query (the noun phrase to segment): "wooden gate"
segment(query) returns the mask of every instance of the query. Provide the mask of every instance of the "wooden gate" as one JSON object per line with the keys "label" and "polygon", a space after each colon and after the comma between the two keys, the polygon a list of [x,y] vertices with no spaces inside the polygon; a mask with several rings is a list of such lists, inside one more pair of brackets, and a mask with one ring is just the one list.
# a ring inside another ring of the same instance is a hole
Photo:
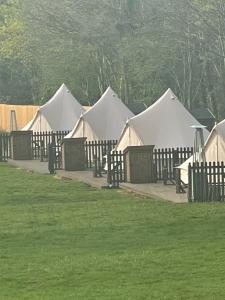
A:
{"label": "wooden gate", "polygon": [[119,187],[119,185],[121,182],[125,182],[125,177],[124,158],[124,154],[120,151],[113,151],[107,154],[107,181],[109,186],[112,187]]}

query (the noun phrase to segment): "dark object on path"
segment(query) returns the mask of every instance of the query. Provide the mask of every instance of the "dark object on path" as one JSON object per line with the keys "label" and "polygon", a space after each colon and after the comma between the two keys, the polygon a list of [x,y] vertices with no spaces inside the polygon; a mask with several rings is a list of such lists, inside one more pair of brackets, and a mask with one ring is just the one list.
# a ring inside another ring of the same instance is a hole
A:
{"label": "dark object on path", "polygon": [[54,168],[55,162],[55,158],[56,156],[55,151],[55,147],[54,142],[53,142],[49,144],[48,147],[49,158],[48,163],[48,169],[50,173],[51,174],[55,174],[55,166]]}

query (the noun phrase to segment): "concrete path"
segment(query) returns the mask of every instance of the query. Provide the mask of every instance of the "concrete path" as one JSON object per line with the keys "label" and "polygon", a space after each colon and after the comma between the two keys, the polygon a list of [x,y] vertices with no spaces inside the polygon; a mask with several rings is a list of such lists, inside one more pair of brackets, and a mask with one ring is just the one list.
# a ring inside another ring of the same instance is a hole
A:
{"label": "concrete path", "polygon": [[122,183],[121,182],[120,187],[128,191],[136,193],[144,196],[155,197],[161,198],[162,200],[169,201],[176,203],[186,203],[188,202],[187,198],[187,194],[176,194],[175,187],[174,185],[165,185],[161,182],[157,182],[159,183],[143,184]]}
{"label": "concrete path", "polygon": [[[169,201],[176,203],[187,203],[187,194],[176,194],[175,190],[175,186],[171,185],[165,185],[161,182],[154,184],[136,184],[124,183],[120,184],[120,187],[125,190],[131,192],[144,196],[161,198],[162,200]],[[66,179],[78,181],[83,182],[89,185],[97,188],[101,188],[107,185],[107,179],[105,174],[100,178],[94,178],[92,171],[79,171],[73,172],[61,170],[56,171],[56,176],[62,179]],[[13,166],[19,168],[24,169],[43,174],[49,174],[48,167],[48,162],[40,162],[39,160],[23,161],[19,161],[9,160],[8,163]]]}
{"label": "concrete path", "polygon": [[103,186],[107,186],[107,180],[106,176],[101,177],[99,178],[95,178],[93,177],[93,173],[90,171],[69,171],[60,170],[56,171],[56,174],[59,178],[64,179],[76,180],[77,181],[83,182],[91,186],[98,188],[102,188]]}
{"label": "concrete path", "polygon": [[48,165],[48,163],[46,162],[41,162],[38,160],[24,160],[20,161],[20,160],[17,161],[9,159],[8,162],[8,164],[18,168],[28,170],[39,173],[44,174],[49,174]]}
{"label": "concrete path", "polygon": [[[187,203],[187,194],[176,194],[174,185],[165,185],[161,182],[154,184],[142,184],[120,183],[120,187],[125,190],[131,192],[144,196],[161,198],[163,200],[172,202],[177,203]],[[66,179],[76,180],[85,183],[94,187],[100,188],[103,186],[107,186],[107,179],[105,175],[101,178],[94,178],[92,172],[88,171],[72,172],[61,170],[55,172],[59,178]]]}

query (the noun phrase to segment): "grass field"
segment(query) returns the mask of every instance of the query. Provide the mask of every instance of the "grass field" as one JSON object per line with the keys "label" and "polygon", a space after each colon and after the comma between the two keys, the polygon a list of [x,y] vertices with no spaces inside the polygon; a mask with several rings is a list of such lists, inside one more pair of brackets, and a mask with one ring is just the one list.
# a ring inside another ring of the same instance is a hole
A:
{"label": "grass field", "polygon": [[97,190],[82,184],[69,181],[60,181],[48,175],[38,175],[14,169],[0,163],[0,299],[26,300],[67,299],[101,300],[172,299],[225,299],[225,206],[221,204],[186,204],[178,205],[150,199],[139,198],[119,191]]}

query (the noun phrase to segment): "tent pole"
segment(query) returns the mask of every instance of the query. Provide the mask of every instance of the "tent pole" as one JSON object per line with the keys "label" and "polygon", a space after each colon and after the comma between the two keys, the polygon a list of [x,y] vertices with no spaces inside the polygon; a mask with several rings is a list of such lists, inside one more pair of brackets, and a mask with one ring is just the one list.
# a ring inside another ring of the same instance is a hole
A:
{"label": "tent pole", "polygon": [[216,147],[217,151],[216,149],[217,153],[217,163],[218,161],[218,155],[219,157],[218,150],[218,132],[217,134],[217,149]]}
{"label": "tent pole", "polygon": [[83,136],[84,138],[84,131],[85,133],[84,126],[84,122],[82,117],[82,124]]}

